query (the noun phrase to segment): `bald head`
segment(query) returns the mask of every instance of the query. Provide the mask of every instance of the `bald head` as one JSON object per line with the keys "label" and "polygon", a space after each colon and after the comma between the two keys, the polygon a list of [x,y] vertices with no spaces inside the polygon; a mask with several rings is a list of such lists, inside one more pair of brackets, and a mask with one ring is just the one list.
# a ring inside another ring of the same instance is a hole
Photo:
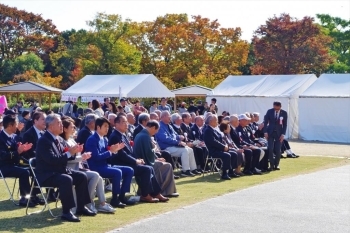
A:
{"label": "bald head", "polygon": [[235,128],[238,127],[239,123],[238,119],[238,115],[231,115],[229,120],[231,125]]}
{"label": "bald head", "polygon": [[170,123],[170,112],[168,111],[162,111],[160,115],[160,118],[163,123],[168,124]]}
{"label": "bald head", "polygon": [[217,127],[218,123],[218,117],[215,115],[210,115],[206,120],[206,124],[207,124],[212,127],[215,128]]}

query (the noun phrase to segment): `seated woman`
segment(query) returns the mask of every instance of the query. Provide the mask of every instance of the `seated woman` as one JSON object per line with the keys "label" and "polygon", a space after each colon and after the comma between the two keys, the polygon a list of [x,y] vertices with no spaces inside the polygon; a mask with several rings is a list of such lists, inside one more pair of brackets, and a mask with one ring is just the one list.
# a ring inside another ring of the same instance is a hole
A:
{"label": "seated woman", "polygon": [[[82,155],[76,155],[75,160],[69,160],[67,166],[72,169],[82,171],[86,173],[88,180],[88,187],[91,203],[87,207],[92,211],[96,213],[101,212],[114,213],[115,209],[106,202],[103,180],[99,173],[90,170],[86,168],[87,167],[86,159],[91,158],[91,153],[87,152]],[[69,117],[63,117],[62,120],[63,128],[63,132],[60,136],[64,139],[69,147],[76,145],[76,143],[73,138],[76,128],[74,124],[74,120]],[[95,189],[100,203],[96,210],[96,208],[93,200],[95,196]]]}
{"label": "seated woman", "polygon": [[228,146],[230,151],[231,150],[232,150],[236,152],[238,156],[237,157],[237,166],[235,169],[235,174],[240,175],[240,176],[245,175],[241,172],[241,168],[244,158],[244,150],[237,147],[233,141],[230,135],[231,128],[228,122],[224,121],[220,124],[219,128],[222,133],[223,131],[224,137],[223,135],[223,140]]}

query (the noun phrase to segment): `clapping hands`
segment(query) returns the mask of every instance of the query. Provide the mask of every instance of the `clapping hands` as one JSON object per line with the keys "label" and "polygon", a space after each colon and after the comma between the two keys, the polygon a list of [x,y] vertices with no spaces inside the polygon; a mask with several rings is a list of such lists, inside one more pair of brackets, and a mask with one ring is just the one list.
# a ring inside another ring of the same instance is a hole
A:
{"label": "clapping hands", "polygon": [[109,147],[109,151],[114,154],[115,152],[116,154],[119,150],[124,148],[125,146],[125,144],[123,143],[119,143],[112,145]]}
{"label": "clapping hands", "polygon": [[33,145],[32,143],[28,143],[22,144],[23,143],[18,143],[18,147],[17,151],[19,155],[20,154],[27,151],[31,149]]}

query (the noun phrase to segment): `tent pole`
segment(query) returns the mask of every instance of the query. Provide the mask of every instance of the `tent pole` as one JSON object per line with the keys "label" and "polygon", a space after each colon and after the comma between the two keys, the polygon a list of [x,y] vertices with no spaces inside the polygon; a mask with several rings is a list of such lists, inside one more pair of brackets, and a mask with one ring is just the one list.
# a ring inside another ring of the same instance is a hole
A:
{"label": "tent pole", "polygon": [[19,100],[19,93],[17,91],[16,96],[17,103]]}
{"label": "tent pole", "polygon": [[49,93],[49,109],[51,112],[51,105],[52,93]]}
{"label": "tent pole", "polygon": [[176,97],[175,95],[174,102],[174,112],[176,112],[176,107],[177,105],[176,101]]}
{"label": "tent pole", "polygon": [[42,109],[42,94],[40,92],[39,97],[39,104]]}

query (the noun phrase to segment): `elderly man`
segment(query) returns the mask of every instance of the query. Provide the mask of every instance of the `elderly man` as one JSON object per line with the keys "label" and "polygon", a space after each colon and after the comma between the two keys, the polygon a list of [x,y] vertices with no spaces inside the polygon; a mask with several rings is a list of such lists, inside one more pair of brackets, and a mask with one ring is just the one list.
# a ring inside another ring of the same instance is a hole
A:
{"label": "elderly man", "polygon": [[133,140],[133,136],[135,128],[135,126],[134,126],[136,121],[135,117],[133,113],[127,113],[126,117],[128,122],[128,129],[126,133],[129,140]]}
{"label": "elderly man", "polygon": [[159,112],[159,115],[155,112],[151,113],[150,114],[150,120],[155,120],[159,121],[159,117],[161,112]]}
{"label": "elderly man", "polygon": [[[253,142],[250,138],[249,131],[245,128],[248,126],[250,118],[247,117],[246,114],[241,114],[238,116],[239,124],[236,128],[236,130],[242,145],[243,143],[243,149],[248,149],[252,150],[252,162],[250,167],[247,167],[247,169],[251,169],[249,171],[255,175],[261,175],[261,171],[257,168],[259,165],[260,158],[263,151],[258,147],[257,143]],[[250,174],[246,169],[246,167],[245,168],[243,172],[244,173],[249,175]]]}
{"label": "elderly man", "polygon": [[182,122],[180,126],[186,141],[188,142],[187,145],[193,149],[196,161],[197,167],[197,171],[201,173],[205,172],[203,170],[205,166],[205,160],[208,154],[207,148],[202,144],[203,145],[195,145],[194,146],[193,141],[195,141],[195,137],[191,129],[191,123],[192,119],[189,113],[183,113],[182,116]]}
{"label": "elderly man", "polygon": [[87,140],[90,136],[94,134],[95,128],[95,122],[98,117],[96,114],[87,114],[85,118],[85,126],[79,131],[76,142],[83,145],[83,152],[85,152],[85,144]]}
{"label": "elderly man", "polygon": [[136,135],[144,129],[147,124],[147,123],[150,119],[150,115],[147,113],[141,113],[138,118],[138,123],[139,123],[137,127],[135,129],[133,133],[133,138],[136,138]]}
{"label": "elderly man", "polygon": [[218,125],[218,119],[216,115],[212,115],[207,118],[206,122],[207,122],[208,126],[204,132],[204,141],[208,149],[209,153],[212,158],[218,158],[222,160],[222,174],[221,179],[226,180],[230,180],[231,178],[227,172],[229,170],[232,177],[240,177],[232,171],[237,165],[237,153],[229,150],[229,146],[224,142],[222,137],[220,133],[215,129]]}
{"label": "elderly man", "polygon": [[159,127],[159,123],[156,121],[149,121],[146,125],[145,129],[142,130],[135,138],[134,152],[141,158],[145,161],[145,164],[153,167],[156,175],[157,180],[161,188],[161,193],[163,196],[176,197],[179,195],[176,191],[176,188],[174,178],[173,170],[171,164],[167,163],[164,158],[158,158],[155,152],[155,144],[148,142],[153,141],[151,137],[153,137],[158,131]]}
{"label": "elderly man", "polygon": [[38,181],[42,186],[54,187],[58,187],[60,191],[60,199],[62,203],[62,219],[73,222],[77,222],[81,221],[69,210],[76,206],[74,199],[72,187],[74,185],[77,198],[77,209],[76,214],[80,215],[95,216],[96,214],[84,206],[91,202],[89,195],[87,177],[85,173],[67,168],[67,164],[68,160],[73,159],[75,154],[83,149],[81,145],[76,145],[70,148],[66,152],[64,141],[59,135],[63,132],[63,126],[59,115],[51,114],[46,117],[46,128],[47,130],[41,138],[38,141],[36,149],[36,173]]}
{"label": "elderly man", "polygon": [[109,113],[108,116],[108,120],[110,124],[107,135],[106,137],[108,138],[112,133],[114,129],[114,121],[117,116],[117,115],[113,113]]}
{"label": "elderly man", "polygon": [[197,168],[192,148],[188,147],[184,141],[182,140],[186,139],[182,135],[178,135],[170,125],[170,112],[164,110],[161,114],[161,118],[159,131],[156,135],[156,139],[159,145],[161,150],[165,150],[169,152],[173,157],[181,157],[182,170],[181,175],[184,176],[194,176],[199,173],[195,170]]}

